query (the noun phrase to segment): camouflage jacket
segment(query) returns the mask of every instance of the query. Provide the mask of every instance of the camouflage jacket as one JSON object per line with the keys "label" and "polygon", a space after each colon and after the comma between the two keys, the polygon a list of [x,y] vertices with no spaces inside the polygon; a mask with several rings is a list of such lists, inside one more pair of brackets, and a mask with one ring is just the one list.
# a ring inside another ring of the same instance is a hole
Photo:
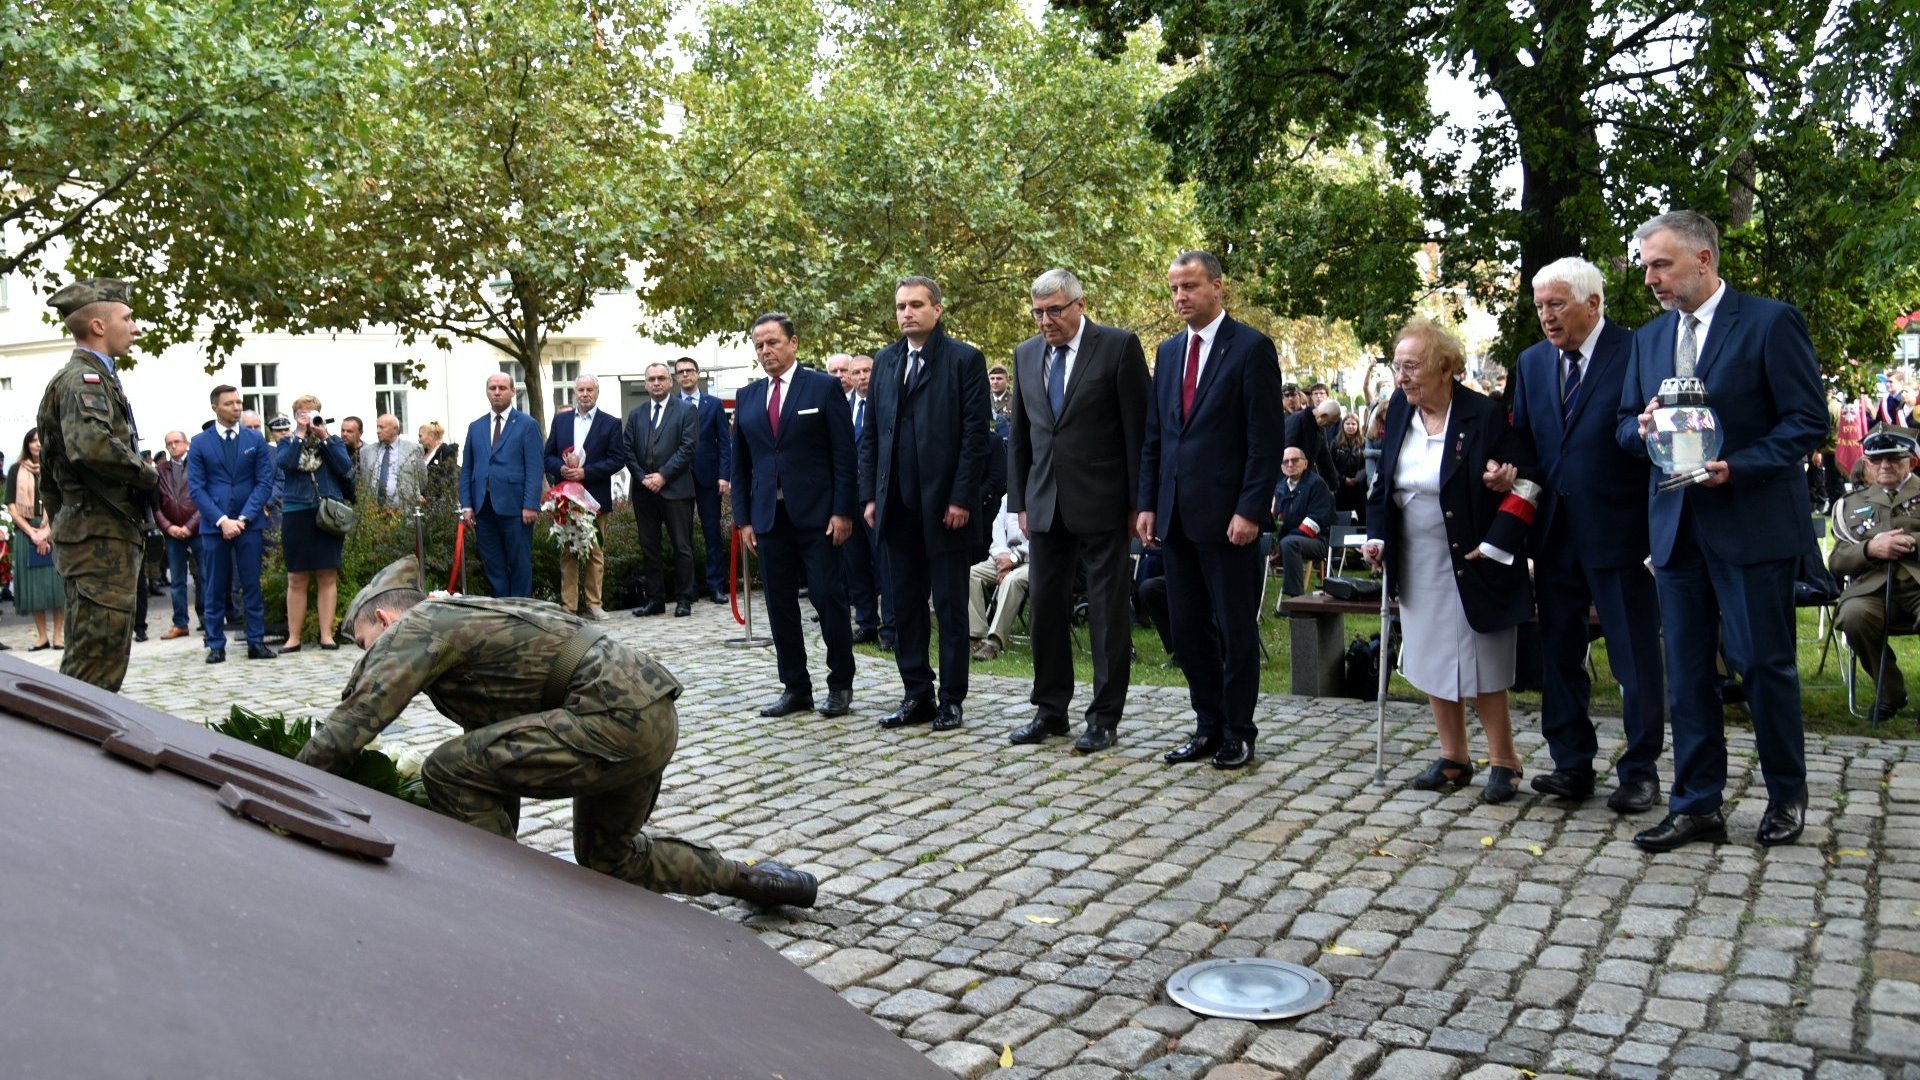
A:
{"label": "camouflage jacket", "polygon": [[[1868,557],[1865,544],[1874,536],[1898,528],[1920,536],[1920,474],[1911,475],[1892,492],[1872,483],[1847,495],[1834,506],[1831,530],[1835,542],[1828,566],[1844,583],[1843,598],[1877,593],[1885,586],[1888,562]],[[1900,561],[1909,582],[1920,582],[1920,555],[1914,555]]]}
{"label": "camouflage jacket", "polygon": [[[299,754],[300,761],[331,771],[344,770],[364,747],[397,718],[415,696],[424,690],[439,712],[469,731],[512,718],[543,712],[545,685],[562,647],[586,622],[555,605],[538,600],[450,597],[423,601],[390,626],[358,662],[338,705]],[[640,748],[629,745],[635,726],[629,714],[662,699],[675,700],[682,687],[667,669],[650,656],[606,637],[587,650],[572,678],[562,708],[574,716],[563,735],[578,749],[610,761],[639,756]]]}
{"label": "camouflage jacket", "polygon": [[96,537],[108,537],[138,542],[145,532],[145,511],[134,493],[151,491],[158,481],[155,467],[135,453],[130,406],[115,376],[92,351],[76,347],[68,364],[49,382],[39,408],[37,420],[42,443],[44,483],[42,497],[51,517],[53,541],[70,543]]}

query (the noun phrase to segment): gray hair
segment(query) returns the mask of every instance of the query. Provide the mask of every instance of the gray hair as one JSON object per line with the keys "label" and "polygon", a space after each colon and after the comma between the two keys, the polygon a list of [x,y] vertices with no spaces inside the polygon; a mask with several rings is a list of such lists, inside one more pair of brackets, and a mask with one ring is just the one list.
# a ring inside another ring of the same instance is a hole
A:
{"label": "gray hair", "polygon": [[899,289],[915,286],[926,289],[929,293],[932,305],[943,306],[942,290],[936,281],[929,277],[921,275],[914,275],[900,279],[896,284],[896,293]]}
{"label": "gray hair", "polygon": [[670,377],[673,373],[671,367],[664,362],[656,362],[647,365],[643,372],[650,374],[653,369],[659,368]]}
{"label": "gray hair", "polygon": [[1708,250],[1712,266],[1718,267],[1720,254],[1718,229],[1712,220],[1703,214],[1692,210],[1674,210],[1655,216],[1634,231],[1634,239],[1643,241],[1660,231],[1672,231],[1694,248]]}
{"label": "gray hair", "polygon": [[1052,268],[1043,273],[1034,280],[1030,289],[1030,296],[1034,301],[1059,294],[1065,303],[1071,303],[1082,298],[1084,294],[1082,284],[1073,273],[1063,268]]}
{"label": "gray hair", "polygon": [[1552,262],[1538,271],[1532,280],[1532,287],[1538,290],[1541,286],[1558,283],[1567,286],[1575,300],[1583,302],[1590,298],[1600,298],[1600,310],[1604,313],[1604,284],[1602,272],[1592,262],[1576,257],[1567,257]]}
{"label": "gray hair", "polygon": [[1339,422],[1343,414],[1343,409],[1339,402],[1330,396],[1314,408],[1314,413],[1318,416],[1330,417],[1335,423]]}
{"label": "gray hair", "polygon": [[596,375],[589,374],[581,374],[573,381],[576,389],[582,381],[590,384],[595,391],[600,390],[600,383]]}
{"label": "gray hair", "polygon": [[1223,279],[1223,271],[1219,260],[1210,252],[1198,249],[1182,251],[1172,262],[1173,267],[1197,264],[1201,265],[1210,280],[1218,281]]}

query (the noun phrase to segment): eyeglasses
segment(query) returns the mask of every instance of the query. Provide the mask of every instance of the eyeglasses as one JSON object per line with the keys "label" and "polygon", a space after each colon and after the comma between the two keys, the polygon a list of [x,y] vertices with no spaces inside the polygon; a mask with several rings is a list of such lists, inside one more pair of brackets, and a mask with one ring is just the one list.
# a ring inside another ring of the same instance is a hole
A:
{"label": "eyeglasses", "polygon": [[1391,369],[1396,375],[1409,376],[1418,375],[1422,369],[1422,364],[1401,362],[1391,365]]}
{"label": "eyeglasses", "polygon": [[1042,322],[1059,319],[1066,312],[1081,302],[1085,298],[1078,298],[1073,301],[1060,305],[1031,309],[1032,315],[1036,322]]}

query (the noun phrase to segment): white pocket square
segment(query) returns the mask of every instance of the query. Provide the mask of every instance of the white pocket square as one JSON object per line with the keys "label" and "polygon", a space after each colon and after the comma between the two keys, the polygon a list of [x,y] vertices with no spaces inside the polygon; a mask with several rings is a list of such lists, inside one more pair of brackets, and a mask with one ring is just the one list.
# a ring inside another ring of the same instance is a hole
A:
{"label": "white pocket square", "polygon": [[818,407],[800,410],[795,414],[800,416],[816,414],[820,411]]}

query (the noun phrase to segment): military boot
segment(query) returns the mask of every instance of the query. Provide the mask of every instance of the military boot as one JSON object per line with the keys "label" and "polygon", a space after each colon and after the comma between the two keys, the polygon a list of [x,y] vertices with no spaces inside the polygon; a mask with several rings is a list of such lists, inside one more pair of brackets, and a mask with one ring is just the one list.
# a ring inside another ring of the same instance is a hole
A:
{"label": "military boot", "polygon": [[751,865],[742,865],[738,868],[734,885],[727,895],[764,907],[786,904],[796,907],[813,907],[817,896],[817,881],[813,875],[793,869],[776,862],[764,861]]}

